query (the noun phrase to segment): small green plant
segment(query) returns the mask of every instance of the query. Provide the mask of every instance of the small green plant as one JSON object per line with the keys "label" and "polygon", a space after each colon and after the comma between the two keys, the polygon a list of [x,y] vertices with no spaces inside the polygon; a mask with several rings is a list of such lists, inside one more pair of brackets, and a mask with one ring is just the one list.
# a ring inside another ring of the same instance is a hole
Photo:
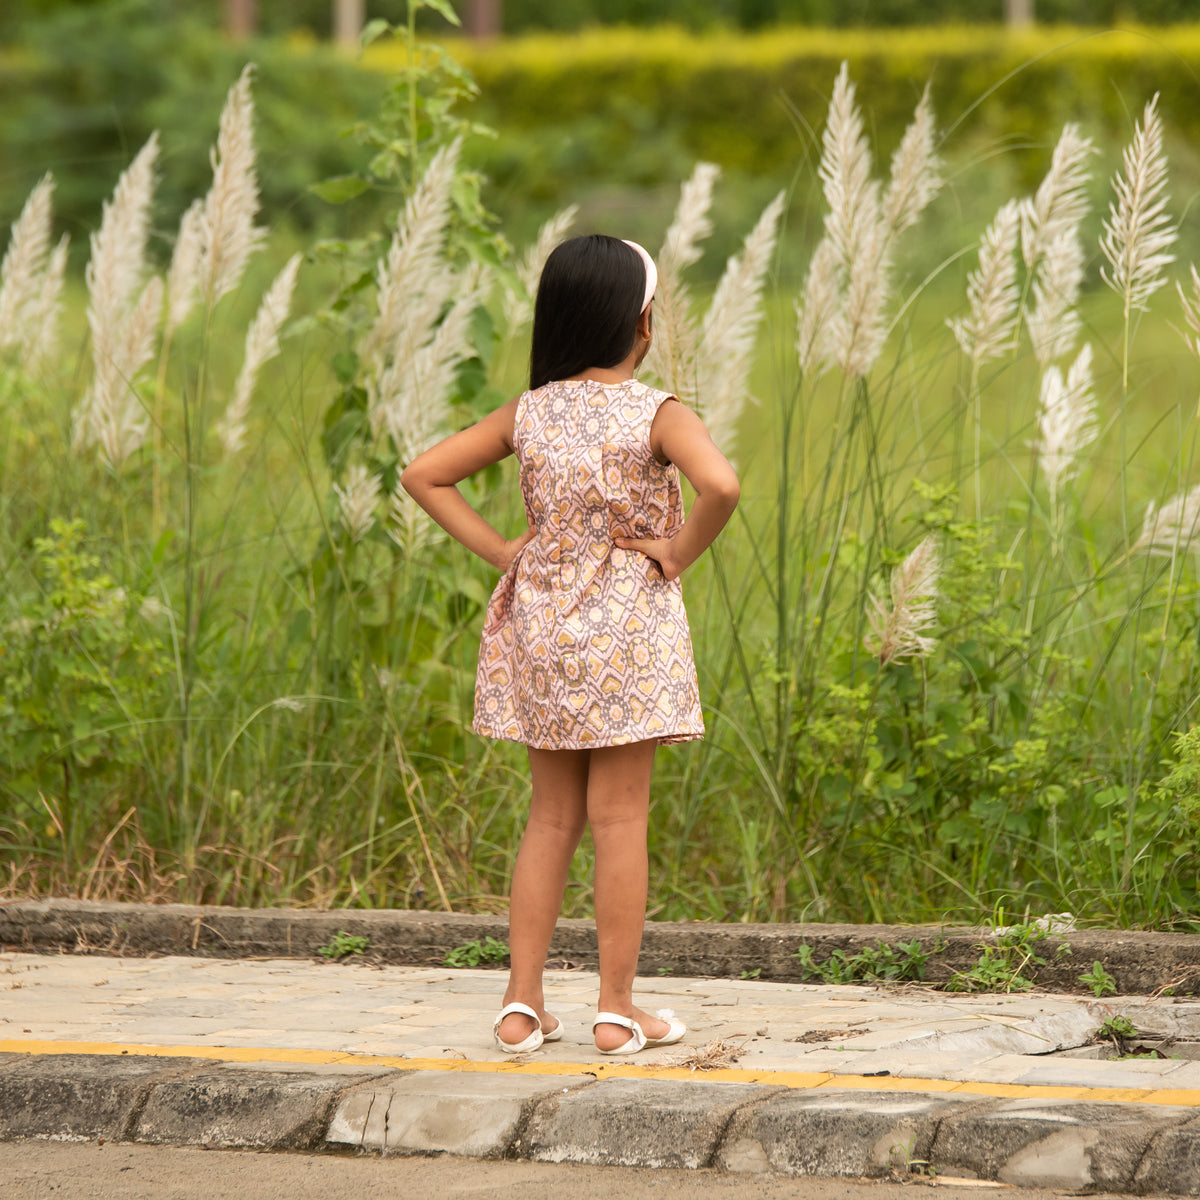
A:
{"label": "small green plant", "polygon": [[877,982],[919,981],[925,979],[925,964],[930,956],[944,948],[941,942],[926,950],[917,938],[906,942],[897,942],[893,946],[881,943],[873,947],[866,947],[855,955],[839,950],[834,950],[826,960],[818,962],[810,945],[802,943],[793,956],[799,959],[804,978],[814,978],[830,984]]}
{"label": "small green plant", "polygon": [[1120,1042],[1135,1039],[1138,1035],[1138,1030],[1129,1018],[1123,1015],[1119,1015],[1106,1019],[1096,1031],[1095,1038],[1101,1041],[1113,1041]]}
{"label": "small green plant", "polygon": [[957,972],[946,985],[947,991],[976,992],[1004,992],[1025,991],[1033,987],[1035,981],[1024,974],[1027,968],[1045,965],[1046,961],[1035,952],[1036,943],[1045,936],[1045,930],[1036,922],[1028,922],[1007,927],[994,934],[993,944],[983,946],[981,956],[974,966],[965,972]]}
{"label": "small green plant", "polygon": [[1081,974],[1078,978],[1079,982],[1090,988],[1093,994],[1097,997],[1110,994],[1114,994],[1117,990],[1116,981],[1105,969],[1103,965],[1099,960],[1094,960],[1091,971]]}
{"label": "small green plant", "polygon": [[761,974],[761,968],[743,969],[740,974],[740,979],[745,980],[756,980],[760,978]]}
{"label": "small green plant", "polygon": [[489,936],[482,940],[474,940],[452,950],[444,960],[445,965],[458,968],[504,963],[509,957],[509,948],[506,943]]}
{"label": "small green plant", "polygon": [[338,960],[354,955],[359,955],[365,952],[369,944],[369,937],[365,935],[353,935],[344,931],[340,931],[332,937],[328,943],[318,949],[318,953],[322,956],[332,960]]}

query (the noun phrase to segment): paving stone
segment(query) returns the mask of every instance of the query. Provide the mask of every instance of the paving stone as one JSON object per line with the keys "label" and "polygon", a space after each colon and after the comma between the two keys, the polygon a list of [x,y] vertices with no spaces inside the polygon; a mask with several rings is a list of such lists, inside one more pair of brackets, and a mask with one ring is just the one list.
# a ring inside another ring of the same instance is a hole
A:
{"label": "paving stone", "polygon": [[130,1126],[153,1084],[202,1065],[203,1060],[132,1056],[59,1055],[40,1057],[18,1055],[18,1062],[7,1061],[0,1073],[0,1140],[24,1137],[88,1140],[99,1136],[114,1140],[129,1136]]}
{"label": "paving stone", "polygon": [[161,1144],[192,1144],[284,1150],[307,1150],[323,1142],[329,1116],[342,1092],[362,1082],[361,1076],[353,1073],[327,1074],[229,1070],[219,1067],[162,1083],[153,1087],[137,1125],[133,1140]]}
{"label": "paving stone", "polygon": [[812,1092],[784,1092],[736,1114],[717,1154],[716,1165],[732,1172],[776,1172],[794,1175],[851,1176],[879,1176],[917,1161],[927,1161],[939,1123],[949,1113],[968,1111],[979,1104],[978,1100],[917,1093],[822,1089]]}
{"label": "paving stone", "polygon": [[1060,1100],[1012,1100],[979,1111],[949,1116],[940,1126],[930,1155],[935,1168],[949,1174],[961,1174],[1018,1185],[1077,1189],[1091,1187],[1123,1190],[1129,1187],[1146,1148],[1155,1136],[1195,1117],[1194,1110],[1164,1106]]}
{"label": "paving stone", "polygon": [[739,1108],[780,1090],[753,1085],[633,1079],[604,1080],[577,1092],[549,1096],[535,1109],[522,1140],[521,1156],[541,1161],[654,1167],[695,1168],[709,1165],[728,1121]]}
{"label": "paving stone", "polygon": [[331,1121],[327,1138],[330,1143],[359,1146],[389,1152],[418,1153],[442,1152],[468,1157],[496,1158],[507,1153],[521,1127],[542,1097],[552,1094],[561,1095],[594,1082],[584,1075],[543,1077],[451,1071],[424,1071],[400,1074],[384,1088],[376,1084],[356,1089],[341,1100]]}
{"label": "paving stone", "polygon": [[1138,1191],[1179,1195],[1200,1196],[1200,1117],[1186,1125],[1162,1131],[1151,1144],[1137,1170],[1135,1181]]}

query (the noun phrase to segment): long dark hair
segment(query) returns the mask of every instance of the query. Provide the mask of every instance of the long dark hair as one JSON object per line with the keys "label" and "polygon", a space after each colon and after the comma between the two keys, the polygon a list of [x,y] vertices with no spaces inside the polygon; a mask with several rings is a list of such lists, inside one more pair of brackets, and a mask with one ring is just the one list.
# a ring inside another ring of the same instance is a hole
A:
{"label": "long dark hair", "polygon": [[530,363],[530,386],[532,390],[554,380],[570,378],[588,369],[612,367],[625,360],[633,346],[646,283],[646,268],[636,251],[619,239],[602,235],[589,235],[566,240],[552,251],[542,271],[535,302]]}

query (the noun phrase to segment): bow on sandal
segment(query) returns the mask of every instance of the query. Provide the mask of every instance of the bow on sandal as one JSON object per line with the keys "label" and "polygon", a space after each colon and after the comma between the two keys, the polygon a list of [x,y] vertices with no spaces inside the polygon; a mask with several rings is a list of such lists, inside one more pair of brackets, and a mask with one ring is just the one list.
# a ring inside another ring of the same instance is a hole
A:
{"label": "bow on sandal", "polygon": [[[539,1049],[544,1042],[553,1042],[561,1039],[563,1032],[562,1022],[557,1019],[555,1028],[544,1034],[541,1028],[541,1019],[536,1011],[527,1005],[517,1002],[513,1002],[504,1007],[496,1018],[493,1027],[493,1035],[499,1049],[505,1053],[514,1054],[528,1053]],[[535,1028],[524,1040],[516,1044],[505,1043],[499,1036],[499,1028],[505,1017],[516,1013],[531,1017],[535,1022]]]}
{"label": "bow on sandal", "polygon": [[661,1019],[668,1021],[670,1027],[667,1034],[660,1038],[648,1038],[636,1020],[609,1012],[598,1012],[592,1026],[593,1032],[600,1024],[612,1024],[631,1030],[631,1037],[627,1042],[617,1048],[608,1050],[598,1048],[600,1053],[608,1055],[623,1055],[636,1053],[643,1049],[675,1044],[683,1038],[687,1031],[686,1026],[681,1022],[666,1014],[668,1010],[663,1010],[656,1014]]}

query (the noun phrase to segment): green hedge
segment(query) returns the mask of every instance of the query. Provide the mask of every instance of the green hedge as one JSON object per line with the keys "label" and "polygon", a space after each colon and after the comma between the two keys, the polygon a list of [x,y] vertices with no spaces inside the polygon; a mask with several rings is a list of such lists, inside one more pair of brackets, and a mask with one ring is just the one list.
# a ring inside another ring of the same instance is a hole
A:
{"label": "green hedge", "polygon": [[[502,0],[504,33],[517,34],[540,30],[573,31],[600,25],[654,26],[669,23],[700,31],[719,26],[752,30],[783,24],[832,27],[895,27],[958,23],[997,23],[1003,18],[1004,0]],[[1146,24],[1168,24],[1196,18],[1196,0],[1036,0],[1037,18],[1044,23],[1070,23],[1108,26],[1135,19]],[[331,0],[288,0],[287,4],[262,1],[259,5],[259,25],[264,34],[286,34],[303,27],[326,38],[331,26]],[[8,34],[70,9],[84,9],[96,15],[112,0],[6,0],[0,8],[0,33]],[[401,22],[405,19],[405,0],[366,0],[366,15]],[[191,6],[192,14],[214,26],[221,18],[218,0],[208,0],[204,4]],[[421,24],[442,35],[448,27],[441,18],[433,17]],[[466,0],[453,0],[459,13],[465,11]],[[164,15],[170,11],[166,0],[159,0]]]}
{"label": "green hedge", "polygon": [[[1167,127],[1191,142],[1200,137],[1200,25],[1153,31],[1038,30],[1027,33],[959,28],[847,33],[793,29],[737,38],[691,36],[679,31],[603,31],[568,38],[528,37],[482,49],[463,42],[454,51],[475,74],[483,92],[482,112],[508,136],[536,129],[568,140],[600,119],[625,129],[625,139],[607,136],[606,154],[636,153],[639,130],[675,130],[683,152],[751,173],[777,176],[797,160],[806,138],[798,129],[820,130],[831,86],[841,60],[847,60],[878,142],[889,149],[909,119],[926,80],[932,80],[935,105],[943,129],[961,120],[956,139],[1049,139],[1067,120],[1079,120],[1091,131],[1124,140],[1143,103],[1158,90]],[[389,50],[381,47],[369,61],[386,67]],[[611,175],[621,175],[622,162],[610,161]]]}

